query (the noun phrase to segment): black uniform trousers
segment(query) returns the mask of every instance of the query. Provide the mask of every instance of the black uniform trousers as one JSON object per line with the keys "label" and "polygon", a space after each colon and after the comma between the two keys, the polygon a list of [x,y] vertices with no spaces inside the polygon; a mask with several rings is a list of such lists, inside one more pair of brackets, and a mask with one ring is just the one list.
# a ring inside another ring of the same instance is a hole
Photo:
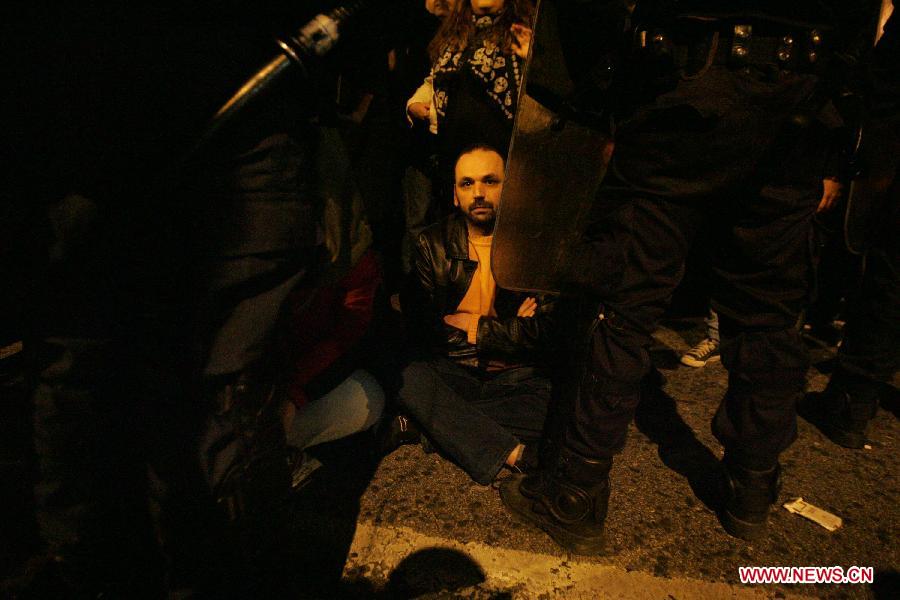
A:
{"label": "black uniform trousers", "polygon": [[610,457],[620,451],[640,397],[640,382],[650,368],[648,349],[653,332],[683,274],[685,257],[694,236],[705,219],[712,219],[715,239],[713,306],[720,315],[723,365],[729,370],[729,389],[715,416],[713,430],[728,452],[749,465],[769,466],[796,437],[795,401],[802,395],[809,358],[794,325],[807,296],[811,274],[810,228],[820,188],[821,169],[812,168],[822,154],[802,141],[811,139],[794,116],[816,87],[816,76],[758,69],[737,70],[714,64],[696,78],[686,78],[642,107],[620,127],[609,173],[592,207],[585,234],[572,255],[567,280],[600,302],[581,353],[585,360],[575,362],[582,385],[571,400],[562,435],[565,446],[587,457]]}
{"label": "black uniform trousers", "polygon": [[835,375],[844,375],[874,382],[889,383],[900,366],[900,240],[897,235],[900,225],[900,105],[891,85],[898,86],[900,74],[879,74],[878,81],[887,88],[880,95],[888,101],[880,103],[882,114],[871,119],[864,131],[862,159],[869,169],[862,176],[870,178],[870,183],[854,195],[847,225],[849,231],[864,232],[865,240],[851,240],[856,247],[863,241],[868,249],[865,256],[865,269],[860,288],[850,303]]}
{"label": "black uniform trousers", "polygon": [[[866,266],[860,292],[851,304],[844,333],[843,342],[838,353],[838,363],[835,375],[849,375],[875,384],[873,390],[877,396],[878,383],[890,383],[900,365],[900,243],[896,239],[885,242],[885,247],[872,249],[866,257]],[[873,400],[866,394],[861,408],[851,401],[851,410],[858,410],[864,415],[871,414]]]}

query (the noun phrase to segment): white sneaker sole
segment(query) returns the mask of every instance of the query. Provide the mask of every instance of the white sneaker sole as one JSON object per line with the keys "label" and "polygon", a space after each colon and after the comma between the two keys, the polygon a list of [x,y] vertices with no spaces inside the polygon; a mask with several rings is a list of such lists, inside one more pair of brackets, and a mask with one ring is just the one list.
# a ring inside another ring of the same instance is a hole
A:
{"label": "white sneaker sole", "polygon": [[713,356],[706,360],[698,360],[686,355],[681,357],[680,362],[685,365],[692,367],[697,368],[705,366],[709,362],[714,362],[720,360],[720,355]]}

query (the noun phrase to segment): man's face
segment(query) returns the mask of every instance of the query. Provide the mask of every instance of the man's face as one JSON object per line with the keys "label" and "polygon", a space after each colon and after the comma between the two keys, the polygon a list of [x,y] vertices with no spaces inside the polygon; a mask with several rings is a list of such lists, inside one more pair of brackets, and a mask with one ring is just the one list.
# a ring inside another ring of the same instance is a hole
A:
{"label": "man's face", "polygon": [[455,168],[454,203],[472,224],[486,231],[492,230],[496,215],[496,210],[499,206],[504,174],[504,161],[498,153],[492,150],[477,149],[460,156]]}
{"label": "man's face", "polygon": [[495,14],[500,12],[504,6],[504,0],[470,0],[473,13],[477,15]]}

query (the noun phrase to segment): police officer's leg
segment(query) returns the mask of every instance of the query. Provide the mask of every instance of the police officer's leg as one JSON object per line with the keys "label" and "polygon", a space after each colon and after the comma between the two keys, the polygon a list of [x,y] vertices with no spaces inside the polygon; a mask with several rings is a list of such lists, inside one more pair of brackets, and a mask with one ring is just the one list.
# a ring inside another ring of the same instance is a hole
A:
{"label": "police officer's leg", "polygon": [[540,473],[503,487],[503,500],[510,509],[544,529],[561,545],[578,553],[595,553],[601,551],[609,488],[608,476],[614,455],[622,449],[640,397],[640,382],[650,369],[648,348],[653,331],[683,273],[684,258],[703,213],[695,206],[633,193],[628,187],[607,183],[593,208],[594,216],[581,251],[597,257],[591,277],[594,291],[604,292],[602,304],[596,302],[590,327],[582,329],[580,341],[587,355],[575,364],[584,366],[570,376],[578,381],[567,401],[568,414],[554,420],[562,422],[561,435],[550,464],[543,465]]}
{"label": "police officer's leg", "polygon": [[[900,243],[892,232],[869,252],[866,259],[862,288],[850,307],[836,368],[825,391],[820,394],[809,394],[799,406],[800,414],[818,427],[834,442],[849,448],[861,448],[865,445],[869,420],[875,415],[881,393],[900,365]],[[896,224],[898,216],[886,216],[886,222]]]}
{"label": "police officer's leg", "polygon": [[[204,306],[200,307],[199,343],[203,357],[201,373],[207,416],[196,445],[200,468],[221,511],[217,517],[230,519],[226,534],[241,560],[229,574],[253,590],[259,581],[255,568],[266,565],[259,558],[276,546],[275,533],[283,530],[284,499],[289,495],[291,476],[281,412],[281,400],[276,393],[275,378],[278,362],[272,359],[272,346],[285,302],[296,285],[310,279],[318,261],[314,191],[318,136],[314,126],[299,123],[287,134],[276,133],[247,143],[219,173],[214,165],[203,177],[228,182],[210,201],[216,203],[204,227],[220,235],[212,235],[200,285]],[[236,588],[226,581],[222,587]]]}
{"label": "police officer's leg", "polygon": [[749,539],[762,535],[770,505],[776,501],[779,488],[778,455],[796,439],[796,402],[802,397],[809,360],[805,346],[795,325],[808,293],[811,275],[810,236],[815,201],[814,188],[801,186],[772,186],[764,187],[759,193],[733,198],[724,207],[722,228],[731,236],[713,264],[716,277],[713,305],[720,315],[722,361],[729,374],[729,388],[714,418],[713,432],[725,448],[724,466],[727,473],[728,495],[722,514],[722,523],[730,534]]}

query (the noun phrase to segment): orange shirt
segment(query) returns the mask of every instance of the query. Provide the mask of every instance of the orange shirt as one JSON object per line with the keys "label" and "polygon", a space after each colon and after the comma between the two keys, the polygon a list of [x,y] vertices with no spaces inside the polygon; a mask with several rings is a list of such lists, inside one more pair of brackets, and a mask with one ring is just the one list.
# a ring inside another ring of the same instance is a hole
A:
{"label": "orange shirt", "polygon": [[496,286],[490,267],[490,256],[492,240],[492,236],[476,238],[469,238],[468,248],[470,260],[477,261],[478,265],[473,275],[472,281],[468,290],[457,308],[457,312],[467,313],[471,315],[467,329],[468,343],[476,344],[478,323],[481,316],[496,316],[494,305]]}

